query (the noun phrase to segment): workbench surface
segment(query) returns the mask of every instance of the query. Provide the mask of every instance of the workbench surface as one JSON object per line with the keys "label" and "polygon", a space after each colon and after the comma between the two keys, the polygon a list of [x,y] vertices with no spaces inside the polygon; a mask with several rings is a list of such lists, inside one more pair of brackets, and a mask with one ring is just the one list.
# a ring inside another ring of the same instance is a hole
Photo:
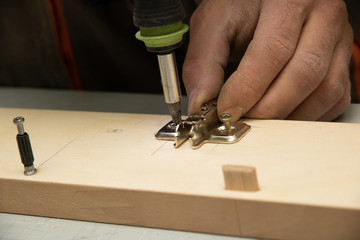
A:
{"label": "workbench surface", "polygon": [[[37,217],[0,213],[0,239],[65,239],[206,239],[224,239],[245,239],[240,238],[174,231],[154,229],[107,224]],[[117,93],[83,92],[76,92],[60,90],[18,89],[10,88],[0,88],[0,107],[23,108],[56,109],[67,110],[111,112],[140,113],[167,114],[167,108],[163,100],[163,96],[159,95],[133,94]],[[345,114],[337,120],[341,122],[360,122],[360,104],[353,104]],[[186,113],[186,99],[183,100],[183,113]]]}

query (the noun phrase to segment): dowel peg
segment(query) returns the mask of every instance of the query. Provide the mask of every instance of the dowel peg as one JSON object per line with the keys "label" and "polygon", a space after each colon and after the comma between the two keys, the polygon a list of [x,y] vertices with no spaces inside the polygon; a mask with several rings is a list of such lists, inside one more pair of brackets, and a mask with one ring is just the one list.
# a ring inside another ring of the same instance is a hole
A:
{"label": "dowel peg", "polygon": [[247,166],[233,165],[223,165],[222,169],[223,169],[224,178],[225,182],[225,189],[229,190],[248,191],[258,191],[259,189],[256,171],[256,168]]}

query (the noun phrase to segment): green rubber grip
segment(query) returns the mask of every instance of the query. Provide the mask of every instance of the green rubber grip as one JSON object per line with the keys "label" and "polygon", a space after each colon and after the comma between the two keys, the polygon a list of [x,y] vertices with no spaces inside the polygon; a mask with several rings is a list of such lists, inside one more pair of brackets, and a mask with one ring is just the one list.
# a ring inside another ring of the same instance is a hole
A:
{"label": "green rubber grip", "polygon": [[140,31],[135,34],[136,38],[144,42],[147,47],[154,48],[165,47],[173,45],[178,43],[182,41],[184,34],[188,31],[189,27],[185,24],[180,21],[176,23],[162,26],[154,27],[140,27]]}

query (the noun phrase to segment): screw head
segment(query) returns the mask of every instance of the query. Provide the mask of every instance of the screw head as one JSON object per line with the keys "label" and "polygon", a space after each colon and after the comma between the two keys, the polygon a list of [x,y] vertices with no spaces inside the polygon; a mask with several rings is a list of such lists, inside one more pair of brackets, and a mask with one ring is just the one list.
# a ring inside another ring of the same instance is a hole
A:
{"label": "screw head", "polygon": [[20,124],[21,124],[25,121],[24,117],[20,116],[17,117],[16,116],[13,120],[13,123],[17,125]]}
{"label": "screw head", "polygon": [[222,122],[226,122],[230,121],[231,117],[232,119],[232,115],[229,113],[225,113],[220,116],[220,119]]}

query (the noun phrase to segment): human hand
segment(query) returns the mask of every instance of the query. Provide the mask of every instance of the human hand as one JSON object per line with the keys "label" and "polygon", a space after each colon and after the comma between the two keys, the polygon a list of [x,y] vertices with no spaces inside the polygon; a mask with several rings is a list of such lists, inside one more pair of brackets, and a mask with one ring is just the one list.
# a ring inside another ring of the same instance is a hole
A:
{"label": "human hand", "polygon": [[[189,99],[189,114],[199,108],[201,104],[218,97],[218,115],[227,112],[233,115],[232,122],[237,120],[244,115],[251,118],[265,118],[331,121],[344,112],[350,102],[349,63],[352,51],[353,34],[347,18],[346,6],[342,0],[204,0],[193,14],[190,24],[190,41],[183,69],[183,78]],[[224,84],[224,71],[230,59],[240,60],[237,69]]]}

